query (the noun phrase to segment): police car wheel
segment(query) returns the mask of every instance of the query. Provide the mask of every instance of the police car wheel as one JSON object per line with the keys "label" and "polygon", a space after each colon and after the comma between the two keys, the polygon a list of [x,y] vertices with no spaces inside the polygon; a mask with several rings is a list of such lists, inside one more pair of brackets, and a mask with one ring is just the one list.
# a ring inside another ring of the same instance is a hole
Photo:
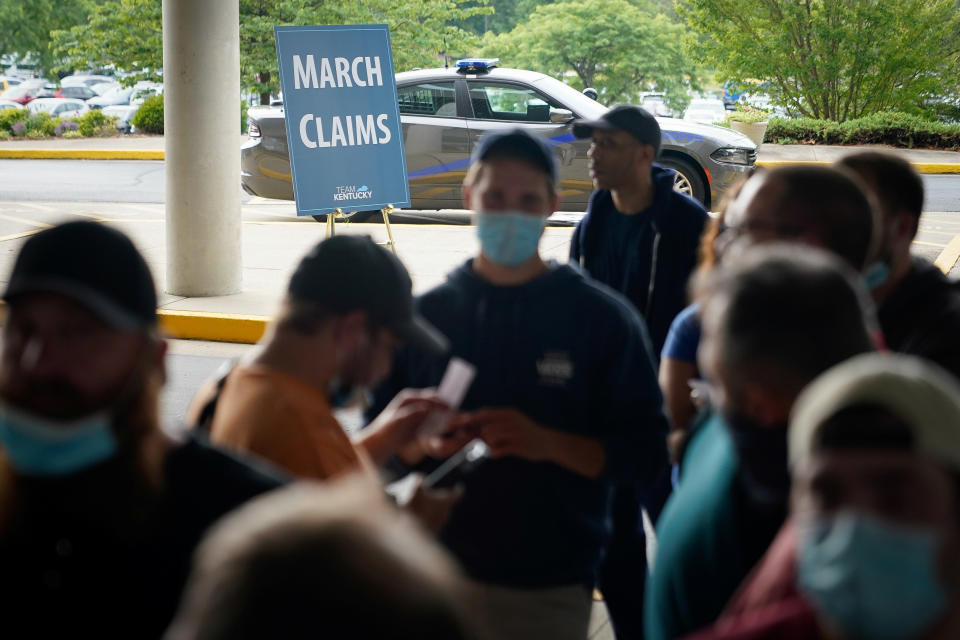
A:
{"label": "police car wheel", "polygon": [[683,159],[668,157],[657,161],[663,166],[673,169],[676,173],[674,183],[674,189],[679,192],[689,196],[701,203],[705,203],[705,186],[699,171],[689,162]]}

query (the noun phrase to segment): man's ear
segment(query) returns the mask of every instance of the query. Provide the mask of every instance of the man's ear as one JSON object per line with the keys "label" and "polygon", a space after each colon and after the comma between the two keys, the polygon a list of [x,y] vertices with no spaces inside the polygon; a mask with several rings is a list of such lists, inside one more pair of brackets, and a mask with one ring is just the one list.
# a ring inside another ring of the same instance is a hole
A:
{"label": "man's ear", "polygon": [[166,384],[168,378],[167,374],[166,359],[169,349],[169,342],[164,338],[157,338],[151,356],[153,369],[158,373],[162,385]]}
{"label": "man's ear", "polygon": [[472,205],[472,191],[470,186],[466,184],[462,184],[462,196],[464,207],[468,210],[473,210]]}
{"label": "man's ear", "polygon": [[919,218],[907,213],[900,213],[896,215],[894,223],[894,232],[896,238],[912,243],[918,231],[919,223]]}

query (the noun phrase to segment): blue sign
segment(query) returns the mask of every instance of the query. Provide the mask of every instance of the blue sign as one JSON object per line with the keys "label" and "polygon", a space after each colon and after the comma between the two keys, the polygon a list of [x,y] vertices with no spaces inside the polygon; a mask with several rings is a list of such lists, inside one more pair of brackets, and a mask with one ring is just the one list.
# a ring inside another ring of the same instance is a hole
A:
{"label": "blue sign", "polygon": [[298,215],[324,214],[340,209],[344,211],[376,210],[391,204],[398,207],[411,206],[388,25],[339,25],[335,26],[279,26],[274,29],[278,56],[293,185]]}

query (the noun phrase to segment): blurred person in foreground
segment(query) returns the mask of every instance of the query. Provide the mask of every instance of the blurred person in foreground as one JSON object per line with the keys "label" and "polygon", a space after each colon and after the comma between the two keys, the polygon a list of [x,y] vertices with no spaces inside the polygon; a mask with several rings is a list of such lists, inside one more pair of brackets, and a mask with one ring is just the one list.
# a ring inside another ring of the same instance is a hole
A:
{"label": "blurred person in foreground", "polygon": [[[876,242],[875,214],[865,191],[849,174],[827,167],[796,166],[769,171],[757,171],[733,193],[733,199],[727,203],[720,224],[711,227],[719,233],[705,251],[705,266],[716,260],[732,243],[795,242],[825,249],[842,259],[854,270],[862,272],[872,265]],[[694,353],[700,337],[699,306],[695,301],[676,318],[664,347],[659,376],[672,422],[671,451],[679,464],[689,435],[689,420],[694,410],[686,387],[692,373],[701,373],[696,365]]]}
{"label": "blurred person in foreground", "polygon": [[360,475],[323,485],[298,485],[251,502],[220,522],[201,545],[181,609],[166,638],[170,640],[213,640],[337,638],[386,638],[436,640],[465,640],[471,637],[464,613],[464,584],[453,561],[407,516],[389,505],[376,485]]}
{"label": "blurred person in foreground", "polygon": [[852,356],[871,350],[869,299],[861,291],[858,275],[832,255],[813,247],[782,243],[728,250],[722,267],[710,273],[698,287],[696,299],[701,303],[703,332],[698,355],[701,367],[713,385],[712,417],[690,442],[684,461],[684,474],[657,527],[658,550],[644,609],[647,638],[672,639],[688,634],[716,620],[731,595],[768,548],[784,522],[788,510],[787,421],[792,404],[806,384],[828,368]]}
{"label": "blurred person in foreground", "polygon": [[789,451],[793,481],[792,515],[797,546],[782,577],[792,581],[792,588],[762,608],[721,618],[714,627],[695,636],[696,640],[951,640],[960,636],[960,382],[936,365],[912,356],[893,354],[870,354],[856,357],[829,370],[810,385],[798,399],[791,418]]}
{"label": "blurred person in foreground", "polygon": [[[450,451],[479,436],[489,445],[492,456],[463,475],[464,497],[454,507],[440,537],[475,582],[471,602],[489,638],[585,639],[596,572],[609,538],[611,501],[616,486],[645,489],[666,470],[666,424],[643,320],[626,299],[569,266],[544,261],[537,248],[547,219],[557,208],[555,157],[542,141],[518,129],[488,136],[478,145],[464,183],[464,204],[475,213],[480,253],[450,274],[446,282],[418,298],[418,310],[450,339],[451,354],[474,364],[478,373],[463,402],[464,413],[451,423]],[[447,365],[447,358],[430,357],[408,350],[400,353],[392,376],[377,393],[382,404],[401,388],[437,385]]]}
{"label": "blurred person in foreground", "polygon": [[444,353],[446,339],[413,310],[412,283],[404,266],[391,252],[375,244],[368,236],[338,235],[318,243],[299,263],[289,283],[283,307],[251,358],[233,367],[218,393],[210,386],[194,400],[193,415],[207,414],[211,439],[217,444],[257,454],[301,478],[323,480],[363,470],[370,472],[406,447],[418,449],[417,429],[431,410],[445,408],[429,393],[404,389],[370,427],[354,440],[345,432],[332,411],[362,403],[367,390],[388,376],[396,348],[408,343],[432,353]]}
{"label": "blurred person in foreground", "polygon": [[917,234],[924,201],[924,185],[921,177],[907,161],[887,153],[863,152],[844,157],[836,165],[858,175],[866,187],[873,192],[879,213],[879,231],[878,268],[875,272],[871,292],[878,307],[878,319],[887,345],[891,350],[920,356],[935,362],[956,376],[960,376],[960,293],[960,283],[948,280],[941,270],[923,258],[911,256],[911,246]]}
{"label": "blurred person in foreground", "polygon": [[158,405],[166,376],[165,357],[167,346],[157,326],[155,285],[145,262],[126,235],[93,222],[71,222],[38,233],[23,244],[3,296],[7,306],[0,361],[0,559],[5,632],[12,637],[158,637],[172,617],[189,570],[190,556],[205,530],[222,515],[256,495],[280,486],[283,479],[269,471],[259,470],[192,437],[176,440],[162,431]]}

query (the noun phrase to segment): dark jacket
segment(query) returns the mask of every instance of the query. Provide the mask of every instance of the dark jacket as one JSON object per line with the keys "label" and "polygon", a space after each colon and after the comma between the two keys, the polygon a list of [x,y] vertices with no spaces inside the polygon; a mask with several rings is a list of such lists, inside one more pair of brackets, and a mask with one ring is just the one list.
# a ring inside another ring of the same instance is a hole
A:
{"label": "dark jacket", "polygon": [[697,263],[700,240],[707,218],[704,208],[697,202],[673,189],[675,171],[654,164],[653,168],[654,200],[648,209],[637,214],[644,220],[635,238],[634,253],[626,258],[625,264],[612,264],[602,255],[616,239],[610,221],[612,216],[621,215],[615,208],[611,193],[606,190],[597,191],[591,196],[586,215],[577,226],[572,239],[570,256],[571,262],[578,263],[593,278],[624,294],[643,315],[654,347],[654,355],[657,362],[673,318],[688,304],[687,283]]}
{"label": "dark jacket", "polygon": [[543,587],[577,583],[590,584],[610,532],[609,511],[613,486],[623,484],[647,485],[666,468],[666,424],[642,319],[625,299],[566,265],[556,267],[531,282],[517,286],[495,286],[476,276],[469,261],[450,275],[448,281],[419,298],[419,312],[448,337],[452,349],[448,357],[433,357],[408,348],[399,353],[389,380],[377,390],[374,413],[403,388],[437,386],[452,355],[474,363],[478,372],[461,406],[467,411],[485,407],[513,407],[543,426],[600,440],[606,448],[606,468],[599,479],[589,479],[553,464],[510,457],[485,461],[464,476],[464,491],[440,537],[475,580],[520,587]]}
{"label": "dark jacket", "polygon": [[948,280],[938,268],[922,258],[914,258],[913,266],[907,276],[879,307],[878,318],[888,347],[893,351],[915,355],[933,361],[960,378],[960,283]]}

